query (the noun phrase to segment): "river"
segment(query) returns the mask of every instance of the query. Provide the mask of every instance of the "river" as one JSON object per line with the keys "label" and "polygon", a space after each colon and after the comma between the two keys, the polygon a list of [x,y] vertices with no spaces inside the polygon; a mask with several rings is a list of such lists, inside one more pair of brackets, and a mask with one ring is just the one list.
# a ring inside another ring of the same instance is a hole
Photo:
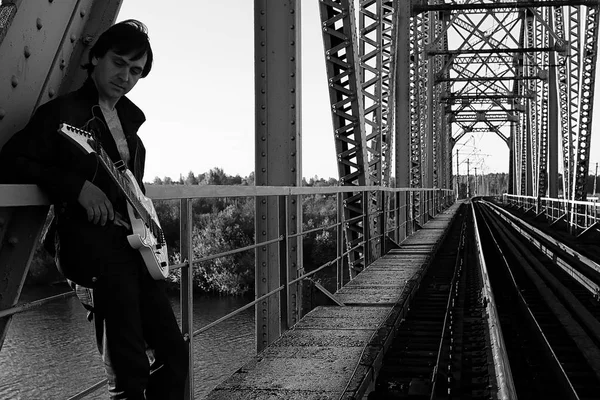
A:
{"label": "river", "polygon": [[[13,318],[0,354],[0,400],[64,400],[105,378],[101,359],[94,342],[93,324],[86,320],[86,313],[76,297],[51,302],[39,308],[18,314]],[[254,308],[250,308],[194,338],[194,373],[195,399],[200,400],[213,388],[255,355]],[[194,331],[249,302],[246,297],[199,297],[194,298]],[[66,288],[36,287],[26,287],[20,297],[23,303],[62,292]],[[85,399],[108,399],[107,391],[104,387]],[[176,295],[172,297],[172,305],[179,319],[179,299]]]}

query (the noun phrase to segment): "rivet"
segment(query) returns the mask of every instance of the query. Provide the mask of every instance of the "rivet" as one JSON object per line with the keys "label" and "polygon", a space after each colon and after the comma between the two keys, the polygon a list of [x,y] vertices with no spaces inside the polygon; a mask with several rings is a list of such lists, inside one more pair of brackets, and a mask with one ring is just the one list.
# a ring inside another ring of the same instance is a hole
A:
{"label": "rivet", "polygon": [[49,89],[48,94],[49,97],[52,98],[55,96],[55,90],[53,89]]}
{"label": "rivet", "polygon": [[263,40],[261,43],[261,46],[265,46],[265,42]]}
{"label": "rivet", "polygon": [[43,26],[41,18],[37,18],[36,21],[36,26],[39,31],[42,27]]}
{"label": "rivet", "polygon": [[86,14],[86,12],[83,8],[80,12],[80,16],[83,18]]}
{"label": "rivet", "polygon": [[76,41],[76,37],[73,33],[72,35],[71,33],[70,38],[71,43],[74,43]]}
{"label": "rivet", "polygon": [[[266,172],[266,168],[262,168],[262,171],[263,173]],[[264,218],[263,217],[263,219],[264,219]]]}
{"label": "rivet", "polygon": [[291,172],[295,172],[296,171],[295,168],[291,168]]}
{"label": "rivet", "polygon": [[295,156],[296,154],[296,152],[291,152],[291,156]]}
{"label": "rivet", "polygon": [[91,281],[95,283],[96,281],[97,283],[98,278],[97,277],[93,277],[92,276]]}
{"label": "rivet", "polygon": [[293,88],[289,91],[291,91],[291,93],[295,93],[295,89]]}
{"label": "rivet", "polygon": [[10,237],[8,241],[9,244],[15,246],[13,245],[17,245],[19,243],[19,239],[17,237],[13,236],[14,237]]}
{"label": "rivet", "polygon": [[295,44],[295,41],[291,41],[290,44],[292,46],[296,45]]}
{"label": "rivet", "polygon": [[295,25],[291,24],[293,25],[290,25],[290,29],[295,29]]}
{"label": "rivet", "polygon": [[[6,113],[6,111],[2,108],[0,108],[0,120],[1,120],[5,117]],[[0,221],[0,226],[2,226],[4,222],[1,218]]]}
{"label": "rivet", "polygon": [[264,136],[262,137],[261,138],[262,141],[266,141],[266,137]]}
{"label": "rivet", "polygon": [[13,88],[17,87],[19,83],[19,80],[18,79],[14,74],[11,78],[11,84]]}
{"label": "rivet", "polygon": [[91,44],[93,41],[93,36],[87,34],[83,40],[83,44],[87,46]]}
{"label": "rivet", "polygon": [[[266,231],[262,231],[262,235],[265,236],[266,236]],[[265,264],[266,264],[266,263],[265,262]]]}
{"label": "rivet", "polygon": [[293,103],[290,107],[291,109],[295,109],[295,105]]}
{"label": "rivet", "polygon": [[294,62],[292,61],[295,61],[295,57],[292,57],[291,56],[290,61]]}
{"label": "rivet", "polygon": [[295,121],[293,119],[291,122],[291,125],[295,125]]}
{"label": "rivet", "polygon": [[261,62],[265,62],[265,57],[261,57]]}
{"label": "rivet", "polygon": [[24,49],[24,54],[25,58],[29,58],[31,54],[31,52],[29,48],[29,46],[25,46]]}
{"label": "rivet", "polygon": [[265,89],[261,89],[261,93],[264,93],[262,94],[266,93],[266,90]]}
{"label": "rivet", "polygon": [[48,3],[53,3],[54,0],[47,0],[50,2]]}
{"label": "rivet", "polygon": [[260,154],[264,157],[267,155],[265,154],[267,153],[263,152]]}
{"label": "rivet", "polygon": [[294,14],[295,10],[294,9],[290,9],[290,13],[293,14]]}

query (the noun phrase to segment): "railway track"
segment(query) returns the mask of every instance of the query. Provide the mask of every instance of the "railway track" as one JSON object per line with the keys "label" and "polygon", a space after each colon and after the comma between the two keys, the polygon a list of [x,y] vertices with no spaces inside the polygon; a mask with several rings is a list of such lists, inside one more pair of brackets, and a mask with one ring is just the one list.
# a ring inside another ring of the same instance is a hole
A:
{"label": "railway track", "polygon": [[515,221],[510,222],[494,207],[483,202],[475,202],[474,207],[480,227],[480,235],[495,297],[517,394],[520,399],[556,398],[565,399],[598,399],[600,391],[600,309],[597,299],[597,288],[600,281],[598,273],[574,260],[572,250],[553,248],[550,259],[538,246],[545,239],[529,235],[525,241],[518,231],[524,229]]}
{"label": "railway track", "polygon": [[482,278],[476,263],[473,242],[468,239],[472,234],[471,211],[465,206],[452,226],[446,240],[441,246],[422,281],[405,320],[401,324],[393,343],[386,354],[369,399],[431,399],[436,398],[487,399],[491,398],[490,386],[495,386],[488,367],[491,362],[487,325],[484,317],[486,304],[482,292]]}

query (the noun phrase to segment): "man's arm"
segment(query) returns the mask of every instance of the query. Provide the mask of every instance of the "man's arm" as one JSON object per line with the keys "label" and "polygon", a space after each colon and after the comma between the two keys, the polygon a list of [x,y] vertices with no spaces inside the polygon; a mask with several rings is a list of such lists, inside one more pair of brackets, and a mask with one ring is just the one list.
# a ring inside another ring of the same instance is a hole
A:
{"label": "man's arm", "polygon": [[1,173],[3,177],[2,181],[13,183],[31,183],[39,185],[49,196],[53,203],[73,203],[78,202],[86,211],[90,222],[104,224],[108,221],[114,219],[114,211],[111,203],[104,192],[87,179],[81,171],[81,165],[65,165],[63,160],[71,158],[64,156],[74,152],[73,145],[57,133],[59,122],[59,113],[56,107],[41,106],[26,127],[11,138],[3,148],[0,157]]}

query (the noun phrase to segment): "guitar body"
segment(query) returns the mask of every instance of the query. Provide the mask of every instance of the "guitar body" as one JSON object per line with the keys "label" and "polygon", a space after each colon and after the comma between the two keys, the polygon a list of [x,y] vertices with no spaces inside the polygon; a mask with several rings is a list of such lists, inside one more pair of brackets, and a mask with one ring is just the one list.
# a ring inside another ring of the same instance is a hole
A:
{"label": "guitar body", "polygon": [[117,187],[127,200],[128,213],[132,230],[132,234],[127,237],[131,247],[140,251],[150,275],[156,280],[165,279],[169,273],[167,248],[162,229],[151,199],[145,197],[132,172],[125,168],[116,166],[90,132],[62,123],[57,131],[86,154],[96,153],[101,164],[113,180]]}
{"label": "guitar body", "polygon": [[[159,241],[147,227],[145,223],[137,214],[131,205],[127,203],[130,222],[133,233],[128,236],[128,241],[131,247],[138,250],[142,256],[149,272],[155,280],[165,279],[169,273],[168,262],[168,255],[166,243],[160,245]],[[151,199],[145,197],[138,185],[131,171],[126,170],[124,174],[130,181],[130,188],[134,190],[140,202],[157,225],[161,226]]]}

